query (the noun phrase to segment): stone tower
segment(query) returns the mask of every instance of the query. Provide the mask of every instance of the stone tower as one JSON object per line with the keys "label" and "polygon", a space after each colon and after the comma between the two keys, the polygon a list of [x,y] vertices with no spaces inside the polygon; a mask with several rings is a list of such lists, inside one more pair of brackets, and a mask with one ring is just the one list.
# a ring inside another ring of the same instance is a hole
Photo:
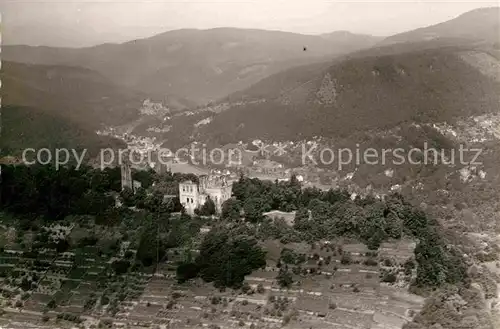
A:
{"label": "stone tower", "polygon": [[122,190],[126,189],[124,188],[129,188],[133,191],[134,191],[134,187],[132,177],[131,171],[131,167],[127,157],[124,157],[126,158],[122,160],[121,167],[121,182]]}

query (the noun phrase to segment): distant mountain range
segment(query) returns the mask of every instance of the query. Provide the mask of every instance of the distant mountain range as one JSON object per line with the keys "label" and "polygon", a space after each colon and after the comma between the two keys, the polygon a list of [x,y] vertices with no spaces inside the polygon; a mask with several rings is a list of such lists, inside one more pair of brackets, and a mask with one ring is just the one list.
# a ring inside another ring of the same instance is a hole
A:
{"label": "distant mountain range", "polygon": [[[197,130],[201,135],[193,137],[200,140],[211,139],[223,143],[251,138],[287,139],[310,138],[314,136],[346,136],[354,131],[390,128],[404,122],[418,122],[449,121],[459,117],[482,113],[498,111],[500,98],[496,95],[500,86],[491,73],[498,69],[499,51],[498,42],[500,34],[498,8],[486,8],[469,12],[447,22],[387,38],[370,49],[362,50],[325,62],[297,67],[279,72],[242,91],[236,92],[221,102],[229,104],[238,104],[213,117],[210,123]],[[434,34],[431,40],[420,36]],[[471,65],[471,61],[478,65]]]}
{"label": "distant mountain range", "polygon": [[[498,31],[498,8],[487,8],[469,12],[447,22],[385,38],[354,34],[344,31],[314,36],[274,31],[222,28],[207,30],[187,29],[167,32],[153,37],[119,44],[107,44],[81,49],[17,46],[3,46],[2,92],[4,104],[32,108],[81,125],[87,130],[95,130],[103,126],[118,126],[138,120],[141,103],[148,98],[161,101],[172,110],[188,109],[195,112],[195,116],[174,118],[161,124],[173,127],[159,136],[176,145],[198,139],[219,143],[226,143],[251,138],[286,139],[308,138],[314,136],[346,136],[355,131],[370,129],[386,129],[405,122],[448,121],[458,117],[498,110],[498,82],[491,73],[498,64],[499,44],[495,36]],[[223,108],[223,111],[206,111],[207,102],[213,108]],[[204,124],[198,125],[199,120],[208,119]]]}
{"label": "distant mountain range", "polygon": [[115,83],[140,91],[160,99],[166,98],[172,106],[189,107],[217,100],[231,93],[245,88],[265,77],[284,69],[301,64],[305,64],[373,46],[380,41],[379,37],[360,35],[342,32],[319,36],[305,35],[276,31],[253,30],[230,28],[219,28],[207,30],[186,29],[167,32],[150,38],[132,41],[121,44],[106,44],[94,47],[77,49],[21,46],[5,46],[2,52],[3,60],[34,64],[76,66],[87,68],[100,73]]}

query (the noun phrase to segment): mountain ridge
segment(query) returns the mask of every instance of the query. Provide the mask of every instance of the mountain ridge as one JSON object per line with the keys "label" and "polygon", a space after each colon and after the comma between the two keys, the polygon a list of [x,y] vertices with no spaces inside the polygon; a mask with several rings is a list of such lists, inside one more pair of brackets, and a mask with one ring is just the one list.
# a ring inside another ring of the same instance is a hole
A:
{"label": "mountain ridge", "polygon": [[0,154],[3,156],[11,156],[20,157],[23,151],[29,148],[33,149],[37,152],[43,148],[49,149],[52,153],[59,148],[81,152],[87,149],[86,160],[99,154],[101,149],[108,148],[122,148],[126,147],[125,143],[117,139],[105,136],[99,136],[92,130],[56,113],[46,111],[32,107],[4,105],[2,108],[2,121],[3,125],[2,134],[2,138],[0,144]]}
{"label": "mountain ridge", "polygon": [[82,66],[99,72],[115,83],[161,98],[172,99],[188,108],[193,104],[183,104],[188,99],[199,105],[216,100],[238,90],[243,89],[271,74],[290,67],[317,61],[326,56],[329,57],[372,46],[378,38],[371,39],[366,37],[351,43],[347,39],[339,43],[320,36],[305,35],[287,32],[252,29],[219,28],[206,30],[185,29],[165,32],[149,38],[140,39],[118,44],[108,44],[82,48],[65,48],[14,46],[5,46],[2,53],[4,60],[36,64]]}
{"label": "mountain ridge", "polygon": [[[451,47],[438,49],[425,49],[419,52],[412,51],[380,56],[353,56],[346,59],[298,67],[283,71],[265,79],[245,90],[231,95],[225,101],[226,109],[219,114],[208,113],[204,117],[211,117],[210,122],[194,129],[193,139],[220,144],[256,139],[275,140],[297,140],[323,136],[327,137],[344,136],[360,130],[390,128],[404,122],[431,122],[452,121],[456,118],[500,110],[500,101],[495,92],[500,86],[497,80],[481,71],[471,63],[487,52],[478,48]],[[498,59],[490,57],[491,64],[498,64]],[[380,120],[373,120],[374,112]],[[467,54],[469,61],[463,59]],[[200,115],[199,120],[205,119]]]}
{"label": "mountain ridge", "polygon": [[0,74],[3,84],[2,92],[4,105],[34,107],[70,119],[83,125],[97,129],[103,125],[132,120],[137,116],[139,108],[145,96],[115,85],[99,73],[85,68],[60,65],[38,65],[26,64],[4,61]]}
{"label": "mountain ridge", "polygon": [[422,41],[437,38],[459,38],[479,40],[483,40],[494,43],[500,42],[500,7],[488,7],[475,9],[462,14],[455,18],[447,21],[390,36],[384,39],[379,45],[385,45],[395,43]]}

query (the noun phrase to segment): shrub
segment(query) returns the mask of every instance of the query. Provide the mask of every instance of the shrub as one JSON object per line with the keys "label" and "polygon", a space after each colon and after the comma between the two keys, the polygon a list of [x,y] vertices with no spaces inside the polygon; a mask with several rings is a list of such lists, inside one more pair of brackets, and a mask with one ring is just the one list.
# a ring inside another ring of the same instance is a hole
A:
{"label": "shrub", "polygon": [[112,263],[112,267],[115,272],[116,275],[121,275],[127,273],[128,270],[130,266],[130,262],[126,260],[117,260]]}
{"label": "shrub", "polygon": [[384,266],[389,267],[393,266],[393,263],[391,259],[387,258],[385,258],[383,262]]}
{"label": "shrub", "polygon": [[124,255],[124,258],[128,260],[132,259],[133,255],[134,257],[134,252],[133,252],[129,250],[127,250]]}
{"label": "shrub", "polygon": [[213,296],[211,299],[211,303],[214,305],[220,304],[221,300],[222,299],[218,296]]}
{"label": "shrub", "polygon": [[391,272],[388,272],[384,274],[381,279],[382,282],[391,283],[392,283],[396,282],[397,278],[396,274]]}
{"label": "shrub", "polygon": [[101,305],[108,305],[110,301],[109,299],[110,298],[104,295],[101,298]]}
{"label": "shrub", "polygon": [[341,264],[346,265],[351,264],[352,262],[352,258],[350,254],[348,253],[343,253],[343,254],[340,261],[341,261]]}
{"label": "shrub", "polygon": [[243,293],[248,294],[251,289],[250,285],[246,282],[244,283],[243,284],[241,289]]}
{"label": "shrub", "polygon": [[366,259],[363,263],[364,265],[371,266],[377,266],[378,264],[378,263],[375,259],[371,258]]}
{"label": "shrub", "polygon": [[283,288],[288,288],[292,285],[293,281],[293,279],[290,273],[285,269],[280,269],[280,271],[277,277],[278,284]]}

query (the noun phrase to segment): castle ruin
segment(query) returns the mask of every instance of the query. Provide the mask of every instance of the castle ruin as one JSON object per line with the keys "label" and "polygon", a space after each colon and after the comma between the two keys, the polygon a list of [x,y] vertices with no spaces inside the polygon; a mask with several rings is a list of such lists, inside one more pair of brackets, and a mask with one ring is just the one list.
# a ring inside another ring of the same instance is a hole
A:
{"label": "castle ruin", "polygon": [[179,195],[180,201],[188,214],[193,215],[195,210],[204,205],[209,197],[214,203],[216,207],[216,211],[220,213],[222,209],[222,204],[232,196],[232,184],[227,182],[226,176],[215,176],[203,175],[199,177],[199,185],[192,181],[185,181],[179,184]]}

